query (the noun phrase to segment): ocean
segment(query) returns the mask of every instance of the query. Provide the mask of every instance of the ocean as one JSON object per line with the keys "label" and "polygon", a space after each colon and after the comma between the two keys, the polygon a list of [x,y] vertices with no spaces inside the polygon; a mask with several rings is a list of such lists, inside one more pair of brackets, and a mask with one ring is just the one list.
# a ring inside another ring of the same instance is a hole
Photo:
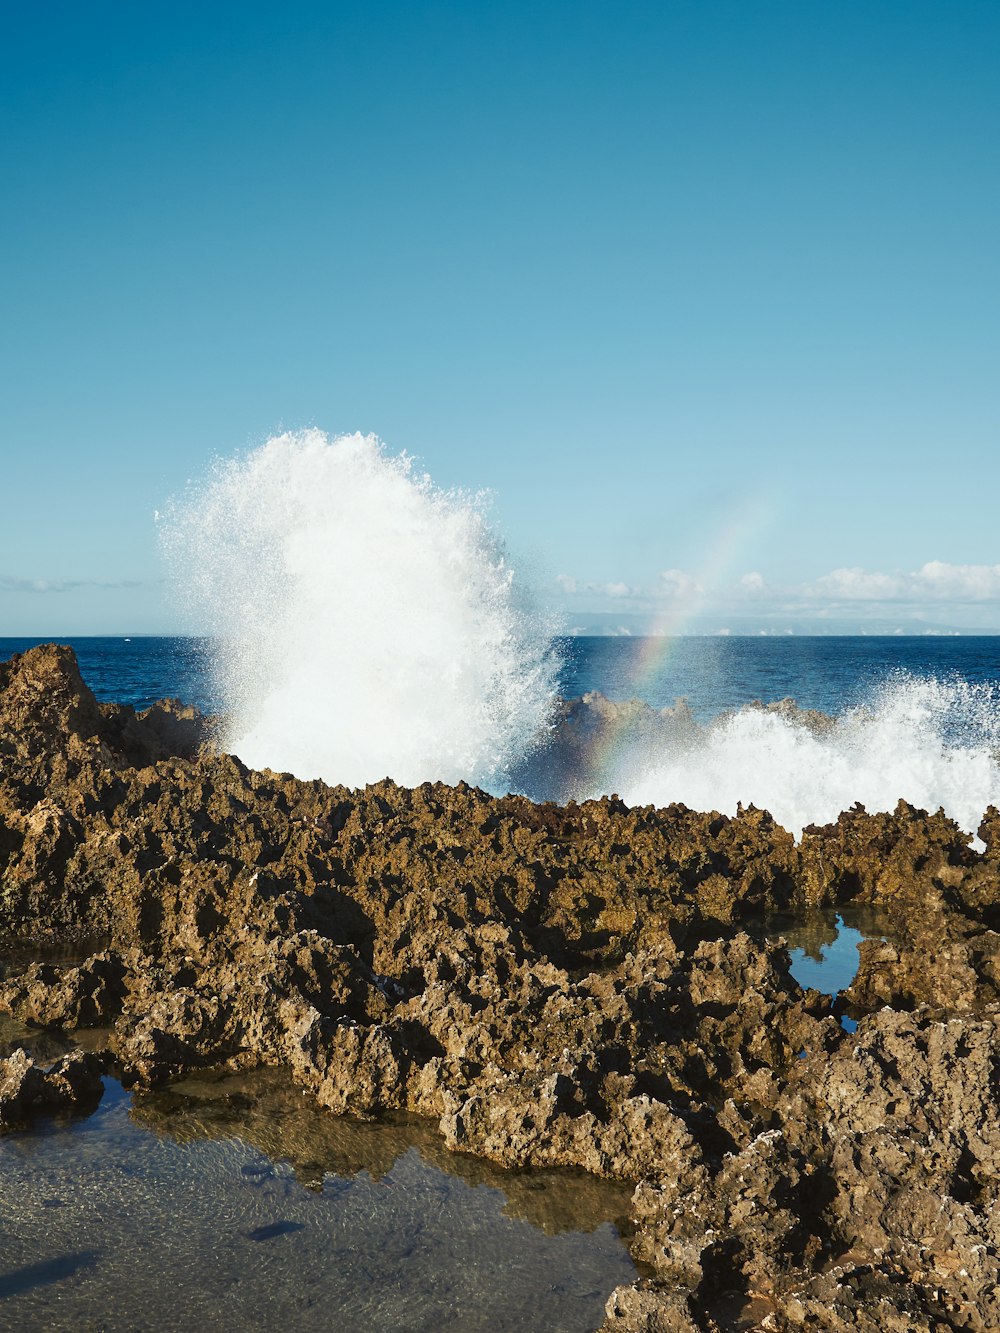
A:
{"label": "ocean", "polygon": [[[619,704],[634,699],[656,711],[686,700],[681,718],[658,719],[645,711],[586,717],[575,733],[578,782],[557,787],[546,778],[556,765],[552,738],[539,742],[525,721],[514,734],[506,715],[493,725],[503,738],[490,749],[492,714],[513,700],[510,663],[503,697],[489,700],[475,745],[461,746],[473,680],[449,680],[441,658],[433,692],[399,694],[382,658],[346,684],[319,661],[308,674],[268,680],[246,689],[247,668],[234,672],[232,655],[215,656],[205,638],[71,638],[84,676],[99,699],[144,707],[166,695],[239,719],[224,740],[246,762],[354,786],[386,776],[411,785],[422,780],[470,781],[493,791],[521,790],[538,799],[618,793],[630,804],[684,804],[734,814],[740,802],[765,808],[796,834],[807,824],[826,822],[859,801],[870,810],[892,809],[901,798],[923,809],[943,808],[974,836],[986,806],[1000,803],[1000,637],[763,637],[699,638],[580,637],[555,639],[524,668],[531,690],[571,699],[596,691]],[[787,699],[834,717],[834,727],[819,733],[790,717],[750,707]],[[42,640],[0,638],[3,659]],[[408,676],[414,649],[400,645],[401,674]],[[538,663],[545,657],[547,678],[540,680]],[[449,732],[447,753],[441,749],[441,731]]]}
{"label": "ocean", "polygon": [[[954,681],[1000,688],[1000,636],[927,636],[796,636],[646,638],[622,636],[562,637],[552,640],[561,663],[557,682],[562,698],[573,698],[595,690],[618,702],[636,698],[658,710],[684,697],[701,722],[755,700],[767,703],[791,697],[801,706],[835,715],[863,704],[900,674],[923,680]],[[218,684],[213,680],[209,641],[191,637],[73,637],[58,639],[74,648],[85,679],[100,701],[124,703],[140,709],[163,697],[175,697],[211,712],[224,707]],[[0,637],[0,661],[51,639],[24,637]]]}
{"label": "ocean", "polygon": [[163,698],[178,698],[207,712],[215,712],[221,703],[212,684],[207,641],[191,637],[117,636],[81,636],[52,638],[0,637],[0,661],[46,642],[68,643],[75,651],[83,677],[100,702],[128,704],[140,710]]}

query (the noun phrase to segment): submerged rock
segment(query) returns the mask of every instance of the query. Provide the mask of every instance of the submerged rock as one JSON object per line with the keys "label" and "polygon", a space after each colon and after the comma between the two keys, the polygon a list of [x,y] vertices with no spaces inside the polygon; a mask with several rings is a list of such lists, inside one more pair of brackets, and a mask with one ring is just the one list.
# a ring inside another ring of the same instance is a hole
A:
{"label": "submerged rock", "polygon": [[[633,1247],[648,1276],[609,1301],[606,1329],[996,1328],[1000,1130],[996,1105],[1000,893],[993,811],[984,818],[985,855],[943,813],[850,811],[796,841],[765,812],[749,807],[734,818],[681,807],[630,809],[615,798],[561,806],[429,783],[410,791],[385,781],[356,792],[247,767],[210,749],[208,725],[191,711],[164,705],[140,714],[96,704],[67,649],[39,648],[0,667],[0,928],[10,940],[97,942],[72,963],[38,962],[0,984],[0,1008],[37,1026],[108,1028],[105,1044],[125,1080],[148,1087],[200,1068],[282,1066],[327,1109],[367,1116],[404,1110],[437,1120],[445,1146],[508,1166],[571,1166],[635,1184]],[[892,942],[870,941],[848,999],[860,1026],[844,1034],[826,997],[797,986],[785,950],[744,930],[767,913],[848,904],[871,904],[892,924]]]}

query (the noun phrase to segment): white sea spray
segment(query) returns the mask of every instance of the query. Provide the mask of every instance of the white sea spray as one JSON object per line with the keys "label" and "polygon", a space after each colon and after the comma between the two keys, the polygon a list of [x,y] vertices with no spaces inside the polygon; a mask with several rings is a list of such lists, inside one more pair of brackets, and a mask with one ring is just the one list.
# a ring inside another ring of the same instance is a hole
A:
{"label": "white sea spray", "polygon": [[212,672],[227,721],[223,744],[248,764],[354,786],[389,776],[409,786],[431,779],[503,787],[506,771],[544,732],[551,712],[557,667],[547,627],[534,612],[487,517],[484,497],[439,489],[404,456],[391,456],[376,437],[357,434],[330,438],[318,429],[277,436],[245,457],[218,463],[204,482],[192,485],[163,522],[163,540],[176,584],[183,589],[190,623],[213,637]]}
{"label": "white sea spray", "polygon": [[611,783],[628,803],[664,805],[677,800],[693,808],[733,814],[739,802],[767,809],[783,826],[798,835],[806,824],[829,822],[858,801],[871,812],[893,810],[900,798],[931,812],[941,807],[966,831],[975,834],[986,806],[1000,803],[1000,692],[994,684],[971,684],[959,678],[935,680],[897,672],[879,685],[866,705],[843,712],[828,731],[817,733],[793,718],[745,707],[705,729],[695,742],[667,751],[636,750],[616,756],[615,769],[600,785],[606,789]]}

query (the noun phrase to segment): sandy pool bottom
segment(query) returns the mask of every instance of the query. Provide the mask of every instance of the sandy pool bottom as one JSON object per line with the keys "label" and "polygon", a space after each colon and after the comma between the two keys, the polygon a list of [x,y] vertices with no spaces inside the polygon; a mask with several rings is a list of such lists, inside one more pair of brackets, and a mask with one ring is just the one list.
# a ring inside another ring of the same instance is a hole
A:
{"label": "sandy pool bottom", "polygon": [[584,1333],[600,1326],[609,1292],[636,1275],[618,1227],[628,1208],[629,1188],[563,1172],[508,1173],[444,1151],[430,1127],[411,1122],[371,1125],[320,1113],[280,1072],[259,1071],[250,1076],[212,1075],[134,1099],[110,1079],[99,1110],[85,1120],[46,1124],[0,1137],[0,1328],[84,1330],[336,1330],[341,1333],[540,1329]]}

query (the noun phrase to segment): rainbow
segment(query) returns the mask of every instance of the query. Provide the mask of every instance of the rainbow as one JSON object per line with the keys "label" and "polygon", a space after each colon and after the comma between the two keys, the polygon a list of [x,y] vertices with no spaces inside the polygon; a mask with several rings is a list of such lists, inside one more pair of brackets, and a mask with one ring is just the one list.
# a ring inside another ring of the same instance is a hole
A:
{"label": "rainbow", "polygon": [[[648,701],[653,681],[661,679],[679,638],[684,637],[692,620],[732,582],[738,563],[761,533],[775,521],[775,495],[752,494],[746,497],[720,528],[701,567],[694,576],[683,576],[683,585],[673,597],[661,598],[649,633],[637,638],[638,649],[629,683],[631,698]],[[602,780],[612,771],[625,752],[624,742],[629,723],[624,719],[616,719],[597,730],[585,756],[587,772]]]}

